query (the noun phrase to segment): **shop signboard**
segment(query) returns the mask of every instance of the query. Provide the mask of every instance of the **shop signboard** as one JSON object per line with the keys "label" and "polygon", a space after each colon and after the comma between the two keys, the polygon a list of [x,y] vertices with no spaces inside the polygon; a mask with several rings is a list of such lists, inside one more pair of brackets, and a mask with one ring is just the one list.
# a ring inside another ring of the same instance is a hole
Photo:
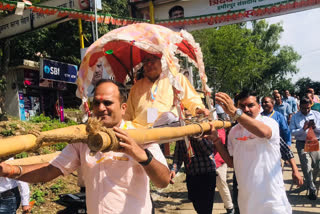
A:
{"label": "shop signboard", "polygon": [[40,63],[40,72],[41,78],[51,80],[75,84],[77,79],[77,75],[78,67],[75,65],[60,62],[43,58],[41,58]]}
{"label": "shop signboard", "polygon": [[[154,11],[156,23],[170,28],[183,29],[189,31],[220,26],[230,24],[248,21],[282,15],[320,7],[320,0],[241,0],[193,0],[185,1],[163,0],[154,0]],[[149,11],[148,9],[149,5],[145,2],[137,2],[135,6],[138,10],[137,17],[149,17]]]}

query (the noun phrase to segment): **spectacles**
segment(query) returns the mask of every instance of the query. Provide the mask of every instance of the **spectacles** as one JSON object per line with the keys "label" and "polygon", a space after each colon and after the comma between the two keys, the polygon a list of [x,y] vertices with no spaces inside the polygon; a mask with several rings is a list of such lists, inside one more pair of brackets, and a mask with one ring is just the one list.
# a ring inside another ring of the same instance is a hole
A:
{"label": "spectacles", "polygon": [[94,99],[92,104],[94,104],[92,105],[96,107],[100,106],[101,103],[106,107],[112,104],[112,102],[108,100],[98,100]]}

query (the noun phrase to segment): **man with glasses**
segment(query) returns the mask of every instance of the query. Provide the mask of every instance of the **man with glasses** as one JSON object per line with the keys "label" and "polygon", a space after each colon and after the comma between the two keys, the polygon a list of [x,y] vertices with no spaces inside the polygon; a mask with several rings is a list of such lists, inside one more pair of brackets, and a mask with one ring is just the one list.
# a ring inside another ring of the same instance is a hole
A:
{"label": "man with glasses", "polygon": [[297,114],[293,115],[292,120],[290,124],[290,128],[293,136],[295,136],[296,140],[296,144],[297,150],[301,164],[301,166],[306,184],[309,191],[309,196],[308,196],[310,200],[317,200],[316,187],[313,181],[318,177],[320,164],[320,151],[308,152],[304,152],[305,143],[307,135],[309,129],[313,129],[315,134],[318,139],[320,138],[320,113],[311,109],[311,105],[312,101],[308,97],[304,96],[300,102],[300,110]]}

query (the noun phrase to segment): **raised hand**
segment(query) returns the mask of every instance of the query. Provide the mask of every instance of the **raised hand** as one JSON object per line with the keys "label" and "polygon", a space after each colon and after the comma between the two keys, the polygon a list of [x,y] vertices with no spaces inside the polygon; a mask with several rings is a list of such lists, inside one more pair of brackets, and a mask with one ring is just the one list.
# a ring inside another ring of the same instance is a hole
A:
{"label": "raised hand", "polygon": [[225,93],[221,92],[219,92],[215,94],[215,99],[218,104],[222,107],[225,112],[226,113],[231,116],[233,116],[235,113],[237,109],[234,105],[234,103],[232,99]]}

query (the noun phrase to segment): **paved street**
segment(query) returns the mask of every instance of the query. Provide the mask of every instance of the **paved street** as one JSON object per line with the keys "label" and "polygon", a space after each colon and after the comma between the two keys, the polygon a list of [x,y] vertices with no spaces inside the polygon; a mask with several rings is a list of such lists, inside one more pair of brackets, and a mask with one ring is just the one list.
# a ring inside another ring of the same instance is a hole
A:
{"label": "paved street", "polygon": [[[174,185],[170,185],[165,189],[156,191],[152,193],[152,197],[156,204],[156,214],[166,213],[179,214],[196,214],[191,203],[187,200],[187,191],[185,181],[185,173],[179,173],[175,180],[176,183]],[[319,198],[315,201],[310,201],[307,197],[307,190],[301,191],[297,189],[296,185],[292,185],[291,172],[291,168],[288,166],[284,166],[284,179],[288,197],[293,209],[293,214],[313,214],[320,213],[320,194],[318,193]],[[225,213],[225,211],[221,198],[216,188],[215,201],[213,209],[213,214]],[[232,188],[232,169],[229,169],[228,174],[228,181],[230,185],[230,191]],[[294,144],[291,149],[294,151],[296,163],[300,169],[300,165],[296,151]],[[319,190],[320,180],[318,177],[317,182],[317,186]]]}

